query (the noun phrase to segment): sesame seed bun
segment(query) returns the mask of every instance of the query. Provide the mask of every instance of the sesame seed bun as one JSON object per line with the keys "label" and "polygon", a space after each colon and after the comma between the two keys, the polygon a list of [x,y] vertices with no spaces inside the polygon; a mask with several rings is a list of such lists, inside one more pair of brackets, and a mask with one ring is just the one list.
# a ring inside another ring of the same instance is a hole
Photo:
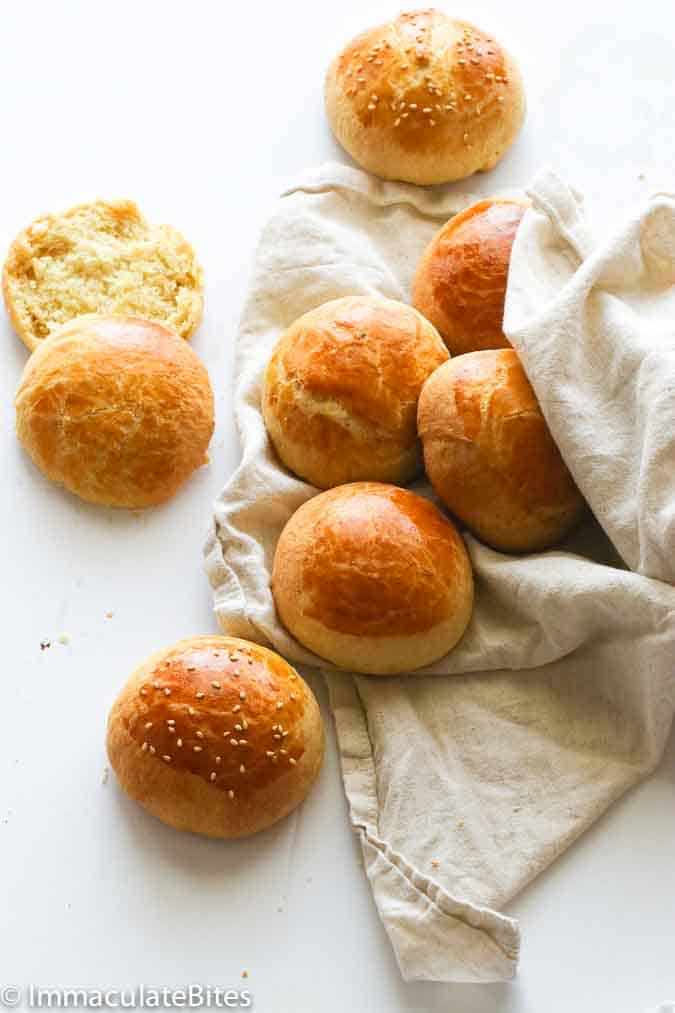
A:
{"label": "sesame seed bun", "polygon": [[490,36],[466,22],[454,20],[435,8],[400,14],[396,19],[368,30],[351,41],[330,64],[325,83],[326,112],[336,138],[358,164],[381,177],[425,185],[457,180],[494,166],[514,140],[525,116],[525,98],[519,70],[508,52]]}
{"label": "sesame seed bun", "polygon": [[112,707],[108,720],[107,747],[110,762],[124,791],[162,821],[175,828],[218,838],[235,838],[256,833],[283,818],[306,797],[320,769],[324,745],[323,725],[316,699],[303,679],[277,653],[247,641],[221,636],[201,636],[180,641],[148,658],[132,675]]}
{"label": "sesame seed bun", "polygon": [[448,221],[433,239],[423,254],[414,279],[412,293],[414,306],[436,326],[452,355],[511,346],[503,332],[504,305],[512,246],[521,220],[530,202],[500,199],[486,199],[473,205]]}
{"label": "sesame seed bun", "polygon": [[470,619],[473,602],[472,570],[464,544],[453,524],[430,502],[407,490],[379,483],[353,483],[324,492],[303,504],[285,525],[278,543],[273,566],[272,589],[279,616],[288,630],[306,647],[343,669],[370,674],[392,674],[412,671],[439,659],[459,641]]}
{"label": "sesame seed bun", "polygon": [[12,243],[3,270],[3,295],[12,326],[30,350],[71,319],[84,314],[128,314],[141,316],[166,325],[184,338],[190,337],[202,317],[202,272],[192,248],[178,231],[167,225],[150,225],[132,200],[109,201],[99,201],[74,207],[63,213],[43,215],[27,226]]}
{"label": "sesame seed bun", "polygon": [[476,351],[451,360],[434,373],[424,386],[419,404],[418,425],[423,444],[426,471],[439,498],[480,540],[507,553],[541,550],[558,542],[581,516],[585,504],[555,444],[518,357],[512,349]]}
{"label": "sesame seed bun", "polygon": [[207,371],[190,346],[170,330],[156,323],[133,317],[84,316],[73,321],[41,343],[26,364],[16,398],[16,422],[18,438],[38,468],[51,479],[87,501],[106,505],[133,508],[155,505],[171,497],[195,469],[208,461],[207,450],[214,426],[213,397]]}
{"label": "sesame seed bun", "polygon": [[436,329],[413,308],[393,300],[369,296],[352,296],[331,301],[301,316],[278,341],[266,370],[262,400],[263,413],[268,432],[280,459],[288,468],[320,489],[364,479],[406,483],[422,468],[422,454],[416,428],[417,399],[425,379],[449,356]]}

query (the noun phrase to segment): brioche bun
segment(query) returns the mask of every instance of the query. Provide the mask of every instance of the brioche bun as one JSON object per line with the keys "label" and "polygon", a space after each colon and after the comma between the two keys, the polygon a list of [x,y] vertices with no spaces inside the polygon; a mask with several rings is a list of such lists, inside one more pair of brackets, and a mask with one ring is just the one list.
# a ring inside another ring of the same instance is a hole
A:
{"label": "brioche bun", "polygon": [[207,371],[189,345],[166,327],[143,319],[120,316],[85,316],[72,321],[40,344],[26,364],[16,398],[16,421],[18,438],[39,469],[52,480],[89,502],[122,507],[146,507],[170,498],[194,470],[208,461],[207,449],[214,427],[213,397]]}
{"label": "brioche bun", "polygon": [[325,103],[329,121],[336,138],[357,163],[378,176],[425,185],[454,181],[493,167],[515,139],[525,115],[525,93],[517,65],[503,47],[490,36],[466,22],[454,20],[435,8],[404,13],[357,36],[338,54],[328,69],[325,85]]}
{"label": "brioche bun", "polygon": [[430,502],[407,490],[376,483],[353,483],[319,494],[302,505],[286,524],[278,543],[273,566],[272,589],[279,616],[288,630],[307,648],[343,669],[370,674],[391,674],[411,671],[440,659],[459,641],[470,619],[473,602],[472,570],[464,544],[452,523]]}
{"label": "brioche bun", "polygon": [[505,298],[512,245],[521,220],[529,204],[525,201],[489,199],[480,201],[448,221],[429,244],[416,271],[412,289],[413,303],[437,328],[453,356],[469,352],[511,346],[502,330]]}
{"label": "brioche bun", "polygon": [[32,350],[43,340],[74,317],[87,314],[127,314],[144,317],[168,326],[182,337],[189,338],[202,316],[202,272],[192,248],[178,231],[169,226],[149,224],[132,201],[99,201],[74,207],[64,213],[41,216],[25,228],[12,243],[3,270],[3,294],[12,325],[23,342]]}
{"label": "brioche bun", "polygon": [[303,679],[277,654],[253,643],[225,636],[203,636],[182,640],[150,657],[134,672],[112,707],[108,720],[107,747],[110,762],[125,793],[171,827],[218,838],[234,838],[256,833],[284,817],[306,797],[320,769],[324,745],[322,720],[315,697]]}
{"label": "brioche bun", "polygon": [[417,399],[425,379],[449,356],[437,332],[418,312],[402,303],[380,297],[356,296],[333,300],[301,316],[285,333],[276,345],[265,374],[262,401],[264,421],[279,458],[290,470],[321,489],[357,480],[367,479],[405,483],[422,469],[422,454],[416,428]]}
{"label": "brioche bun", "polygon": [[584,509],[584,502],[556,446],[516,353],[512,349],[477,351],[451,360],[433,374],[424,386],[419,404],[418,425],[423,444],[426,471],[439,498],[479,539],[497,549],[508,552],[526,552],[546,548],[559,541],[576,522]]}

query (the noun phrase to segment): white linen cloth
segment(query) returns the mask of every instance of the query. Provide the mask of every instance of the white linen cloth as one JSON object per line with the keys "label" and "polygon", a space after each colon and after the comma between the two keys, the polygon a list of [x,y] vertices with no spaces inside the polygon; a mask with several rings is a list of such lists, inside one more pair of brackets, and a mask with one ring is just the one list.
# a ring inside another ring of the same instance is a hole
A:
{"label": "white linen cloth", "polygon": [[408,302],[412,275],[425,244],[445,220],[471,202],[471,198],[378,181],[347,167],[331,164],[308,172],[282,196],[261,238],[238,338],[235,373],[235,413],[243,450],[242,463],[216,502],[213,529],[204,553],[218,621],[223,631],[271,645],[293,662],[326,672],[350,811],[377,907],[405,978],[489,982],[514,976],[519,952],[519,925],[498,910],[582,833],[615,799],[655,768],[663,750],[675,709],[675,204],[669,196],[656,196],[608,242],[596,246],[584,222],[580,197],[551,173],[542,174],[527,191],[533,202],[519,229],[512,257],[504,327],[525,366],[562,454],[595,514],[559,548],[526,556],[505,556],[464,535],[476,574],[476,609],[466,635],[450,656],[411,677],[381,678],[338,672],[299,645],[278,623],[268,583],[278,533],[296,508],[317,491],[281,468],[265,434],[260,408],[261,379],[272,345],[293,319],[324,301],[352,293],[377,293]]}

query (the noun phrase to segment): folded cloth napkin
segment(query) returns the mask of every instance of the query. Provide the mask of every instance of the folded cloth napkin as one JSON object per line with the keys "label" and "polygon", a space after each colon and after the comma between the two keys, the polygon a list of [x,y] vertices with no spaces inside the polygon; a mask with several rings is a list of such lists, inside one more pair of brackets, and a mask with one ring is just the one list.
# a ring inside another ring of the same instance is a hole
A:
{"label": "folded cloth napkin", "polygon": [[242,463],[216,502],[213,527],[205,551],[218,622],[224,631],[271,645],[295,663],[324,670],[336,724],[346,794],[378,910],[405,978],[488,982],[514,976],[519,950],[519,925],[498,910],[549,864],[619,796],[655,768],[663,750],[675,709],[675,200],[657,195],[607,243],[596,245],[585,224],[579,196],[551,173],[542,174],[527,191],[532,201],[515,238],[504,328],[522,359],[561,452],[595,514],[558,549],[517,557],[497,553],[464,534],[476,577],[476,610],[464,638],[448,657],[409,677],[381,678],[339,672],[303,648],[278,623],[269,584],[274,549],[282,527],[299,505],[318,491],[282,469],[266,436],[260,409],[261,378],[274,342],[295,317],[325,301],[359,291],[409,301],[411,277],[423,248],[441,224],[472,201],[470,197],[381,182],[341,165],[328,165],[308,172],[282,196],[261,238],[236,347],[235,410],[243,451]]}

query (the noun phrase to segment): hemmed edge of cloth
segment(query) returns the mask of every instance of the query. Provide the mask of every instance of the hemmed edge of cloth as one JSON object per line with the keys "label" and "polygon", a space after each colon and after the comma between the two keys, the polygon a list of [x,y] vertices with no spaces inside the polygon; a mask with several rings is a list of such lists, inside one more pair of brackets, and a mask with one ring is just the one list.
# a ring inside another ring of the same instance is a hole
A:
{"label": "hemmed edge of cloth", "polygon": [[[374,757],[365,711],[351,674],[323,671],[335,720],[341,766],[352,826],[360,839],[366,871],[371,884],[378,913],[393,947],[404,980],[434,980],[448,982],[481,983],[512,980],[517,972],[520,948],[520,931],[517,921],[489,908],[478,906],[454,896],[432,879],[424,874],[380,837],[377,822],[377,793]],[[421,951],[419,944],[421,922],[424,926],[425,945]]]}

